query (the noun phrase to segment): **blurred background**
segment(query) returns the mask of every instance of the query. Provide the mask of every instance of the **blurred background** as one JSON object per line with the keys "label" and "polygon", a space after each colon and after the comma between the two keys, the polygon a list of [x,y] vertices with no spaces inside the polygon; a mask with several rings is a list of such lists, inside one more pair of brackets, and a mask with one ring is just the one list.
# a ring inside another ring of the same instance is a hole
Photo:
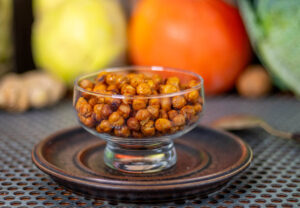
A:
{"label": "blurred background", "polygon": [[71,91],[74,79],[81,74],[100,70],[108,67],[130,65],[155,65],[178,68],[194,71],[204,77],[206,95],[213,96],[229,93],[239,95],[249,99],[255,99],[275,94],[286,94],[296,97],[300,95],[300,5],[298,0],[183,0],[20,0],[0,0],[0,108],[12,112],[23,112],[32,108],[40,108],[52,105],[68,95],[68,91]]}

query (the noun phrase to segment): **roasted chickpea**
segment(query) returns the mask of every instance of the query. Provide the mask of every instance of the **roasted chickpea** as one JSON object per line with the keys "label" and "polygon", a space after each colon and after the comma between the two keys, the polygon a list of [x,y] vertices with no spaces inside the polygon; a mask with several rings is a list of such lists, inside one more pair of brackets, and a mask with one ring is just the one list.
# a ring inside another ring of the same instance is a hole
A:
{"label": "roasted chickpea", "polygon": [[91,81],[86,79],[82,80],[81,80],[79,84],[80,87],[84,89],[90,88],[88,89],[93,89],[94,85],[95,84]]}
{"label": "roasted chickpea", "polygon": [[171,109],[171,99],[167,97],[165,98],[161,98],[161,109],[165,110],[166,111],[172,110]]}
{"label": "roasted chickpea", "polygon": [[180,109],[186,105],[186,101],[184,97],[182,96],[176,96],[172,98],[172,104],[173,108],[178,109]]}
{"label": "roasted chickpea", "polygon": [[81,122],[86,126],[90,128],[94,127],[95,121],[94,123],[94,119],[91,117],[85,117],[81,115],[78,115]]}
{"label": "roasted chickpea", "polygon": [[90,98],[88,102],[91,106],[93,106],[97,104],[98,102],[98,98],[94,96],[90,97]]}
{"label": "roasted chickpea", "polygon": [[95,121],[100,122],[102,119],[102,109],[104,105],[105,104],[96,104],[95,106],[94,104],[93,111],[93,117]]}
{"label": "roasted chickpea", "polygon": [[155,131],[154,122],[151,120],[148,121],[148,122],[144,124],[141,128],[141,130],[144,135],[145,136],[149,136],[147,137],[152,136],[156,135],[155,134]]}
{"label": "roasted chickpea", "polygon": [[100,82],[105,80],[106,75],[110,73],[109,72],[103,71],[101,72],[97,75],[96,82]]}
{"label": "roasted chickpea", "polygon": [[[87,99],[88,100],[91,96],[92,95],[88,92],[82,92],[81,96],[82,94],[82,98],[83,97]],[[88,91],[92,91],[92,88],[87,88],[84,90]]]}
{"label": "roasted chickpea", "polygon": [[90,104],[86,103],[82,103],[79,108],[79,112],[82,116],[86,117],[90,117],[92,115],[93,111],[92,106]]}
{"label": "roasted chickpea", "polygon": [[198,81],[194,80],[190,80],[188,84],[188,88],[191,88],[198,85],[200,83]]}
{"label": "roasted chickpea", "polygon": [[97,124],[96,130],[100,133],[109,133],[112,129],[112,127],[109,121],[107,120],[102,120],[100,124],[98,126]]}
{"label": "roasted chickpea", "polygon": [[132,96],[136,94],[136,89],[130,85],[126,84],[124,84],[121,89],[121,94],[129,96]]}
{"label": "roasted chickpea", "polygon": [[112,85],[116,84],[117,78],[117,74],[113,73],[108,73],[105,77],[105,81],[108,85]]}
{"label": "roasted chickpea", "polygon": [[186,100],[191,103],[197,103],[199,98],[199,92],[196,90],[195,90],[191,92],[186,94],[185,95]]}
{"label": "roasted chickpea", "polygon": [[157,86],[156,85],[152,79],[147,80],[145,81],[149,86],[152,91],[156,89]]}
{"label": "roasted chickpea", "polygon": [[149,100],[149,105],[153,106],[157,106],[160,107],[160,99],[158,98],[153,98]]}
{"label": "roasted chickpea", "polygon": [[131,110],[130,106],[125,104],[121,104],[118,109],[118,113],[124,118],[128,118],[131,111]]}
{"label": "roasted chickpea", "polygon": [[77,101],[75,107],[75,108],[79,113],[80,108],[82,104],[87,104],[87,102],[85,98],[84,97],[80,97]]}
{"label": "roasted chickpea", "polygon": [[124,123],[125,122],[123,117],[117,112],[113,112],[109,117],[109,119],[108,120],[113,127],[121,127]]}
{"label": "roasted chickpea", "polygon": [[179,88],[180,82],[179,78],[177,77],[169,77],[166,82],[166,84],[172,85],[177,87],[178,88]]}
{"label": "roasted chickpea", "polygon": [[132,106],[133,110],[138,110],[146,108],[147,104],[147,99],[134,99],[132,102]]}
{"label": "roasted chickpea", "polygon": [[154,119],[159,117],[159,106],[154,105],[153,107],[153,105],[149,105],[147,108],[147,109],[151,115],[152,119],[153,117]]}
{"label": "roasted chickpea", "polygon": [[170,132],[171,134],[175,133],[181,129],[177,126],[173,126],[170,128]]}
{"label": "roasted chickpea", "polygon": [[162,109],[160,109],[160,111],[159,118],[163,118],[168,119],[168,115],[166,111]]}
{"label": "roasted chickpea", "polygon": [[202,111],[202,105],[198,103],[194,105],[195,112],[198,113]]}
{"label": "roasted chickpea", "polygon": [[131,132],[133,137],[136,138],[142,138],[143,136],[144,135],[140,132],[138,131],[133,131]]}
{"label": "roasted chickpea", "polygon": [[103,83],[99,83],[98,85],[97,83],[93,89],[94,92],[102,93],[106,91],[107,85]]}
{"label": "roasted chickpea", "polygon": [[145,96],[147,96],[151,95],[151,93],[152,91],[150,86],[146,83],[142,83],[138,85],[136,89],[137,93],[137,94]]}
{"label": "roasted chickpea", "polygon": [[112,85],[109,85],[106,90],[109,91],[110,91],[114,93],[119,93],[119,90],[116,84]]}
{"label": "roasted chickpea", "polygon": [[163,79],[160,75],[156,74],[155,73],[152,77],[152,79],[156,86],[157,84],[157,86],[163,83]]}
{"label": "roasted chickpea", "polygon": [[129,137],[130,135],[130,131],[128,127],[126,126],[121,126],[120,128],[116,128],[114,129],[114,133],[116,136],[123,137]]}
{"label": "roasted chickpea", "polygon": [[168,117],[170,120],[174,120],[173,119],[177,114],[178,116],[178,112],[175,110],[172,110],[168,111]]}
{"label": "roasted chickpea", "polygon": [[148,122],[151,117],[151,115],[147,109],[143,109],[139,110],[136,114],[135,118],[139,121],[140,121],[141,125],[142,125]]}
{"label": "roasted chickpea", "polygon": [[168,84],[164,85],[161,85],[160,88],[160,93],[162,94],[166,94],[173,93],[178,91],[178,88],[176,86]]}
{"label": "roasted chickpea", "polygon": [[116,80],[116,85],[120,88],[121,88],[126,84],[128,84],[129,80],[126,76],[119,74],[121,75],[117,75]]}
{"label": "roasted chickpea", "polygon": [[105,97],[105,103],[110,105],[113,111],[116,111],[122,102],[121,99],[110,97]]}
{"label": "roasted chickpea", "polygon": [[172,126],[171,120],[170,122],[168,119],[160,118],[155,121],[155,126],[156,130],[157,130],[164,133],[168,132]]}
{"label": "roasted chickpea", "polygon": [[131,78],[130,81],[130,85],[135,88],[140,84],[144,82],[144,79],[140,76],[135,76]]}
{"label": "roasted chickpea", "polygon": [[175,116],[172,120],[172,121],[175,127],[176,126],[181,126],[185,125],[185,116],[181,114],[179,114]]}
{"label": "roasted chickpea", "polygon": [[180,111],[180,113],[186,118],[184,119],[190,120],[191,120],[191,119],[195,114],[196,113],[194,107],[190,105],[187,105],[183,107]]}
{"label": "roasted chickpea", "polygon": [[104,104],[101,110],[101,115],[103,119],[107,119],[112,113],[112,109],[111,109],[110,105],[106,104]]}
{"label": "roasted chickpea", "polygon": [[139,131],[140,129],[140,124],[138,120],[136,118],[132,117],[127,120],[127,125],[130,130]]}

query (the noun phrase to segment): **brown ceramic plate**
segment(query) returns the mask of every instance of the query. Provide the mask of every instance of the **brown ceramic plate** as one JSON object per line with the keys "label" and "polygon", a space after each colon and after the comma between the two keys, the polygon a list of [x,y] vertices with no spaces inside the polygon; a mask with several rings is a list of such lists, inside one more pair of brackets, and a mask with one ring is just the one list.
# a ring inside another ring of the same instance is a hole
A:
{"label": "brown ceramic plate", "polygon": [[178,157],[177,164],[172,168],[165,171],[153,174],[127,174],[112,170],[106,167],[103,161],[103,151],[105,146],[105,142],[88,133],[79,127],[58,132],[45,139],[35,146],[32,152],[32,158],[34,163],[42,170],[63,186],[74,191],[93,196],[103,198],[108,200],[138,202],[168,201],[185,198],[194,195],[206,195],[219,189],[223,186],[233,177],[248,167],[252,159],[252,152],[249,146],[243,142],[240,138],[231,134],[206,127],[201,126],[180,138],[175,140],[175,145]]}

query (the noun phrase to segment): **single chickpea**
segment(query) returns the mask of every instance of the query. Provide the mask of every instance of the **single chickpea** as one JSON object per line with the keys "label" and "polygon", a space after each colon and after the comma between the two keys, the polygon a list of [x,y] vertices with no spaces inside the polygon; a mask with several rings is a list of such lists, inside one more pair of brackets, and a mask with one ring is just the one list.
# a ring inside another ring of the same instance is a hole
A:
{"label": "single chickpea", "polygon": [[139,121],[140,121],[141,126],[142,125],[148,122],[151,117],[151,115],[147,109],[143,109],[139,110],[136,114],[135,118]]}
{"label": "single chickpea", "polygon": [[112,129],[112,127],[109,121],[107,120],[102,120],[100,124],[98,126],[97,124],[96,130],[100,133],[109,133]]}
{"label": "single chickpea", "polygon": [[194,109],[196,113],[197,113],[201,112],[203,107],[202,106],[200,103],[198,103],[194,105]]}
{"label": "single chickpea", "polygon": [[194,80],[190,80],[188,83],[188,88],[191,88],[198,85],[200,83],[198,81]]}
{"label": "single chickpea", "polygon": [[146,108],[147,104],[147,99],[134,99],[132,102],[132,106],[133,110],[138,110]]}
{"label": "single chickpea", "polygon": [[112,113],[113,112],[110,106],[111,105],[105,104],[104,104],[101,110],[101,113],[100,113],[103,119],[107,119]]}
{"label": "single chickpea", "polygon": [[145,137],[146,136],[153,136],[155,135],[155,131],[154,122],[151,120],[148,121],[148,122],[144,124],[141,128],[141,130]]}
{"label": "single chickpea", "polygon": [[168,84],[164,85],[160,85],[160,92],[161,94],[165,94],[174,93],[178,91],[178,87],[177,87],[173,85]]}
{"label": "single chickpea", "polygon": [[92,106],[96,105],[98,102],[98,98],[95,96],[93,96],[89,99],[88,103]]}
{"label": "single chickpea", "polygon": [[81,80],[79,84],[80,87],[84,89],[90,88],[91,90],[94,86],[94,85],[92,81],[85,79],[83,80]]}
{"label": "single chickpea", "polygon": [[173,119],[177,114],[178,116],[178,112],[175,110],[172,110],[168,111],[168,117],[170,120],[174,120]]}
{"label": "single chickpea", "polygon": [[121,126],[120,128],[116,128],[114,129],[114,133],[116,136],[123,137],[129,137],[130,135],[130,131],[128,127],[126,126]]}
{"label": "single chickpea", "polygon": [[173,108],[178,109],[180,109],[186,105],[186,101],[184,97],[182,96],[176,96],[172,98],[172,102]]}
{"label": "single chickpea", "polygon": [[143,136],[143,134],[141,132],[137,131],[132,131],[132,136],[135,138],[142,138]]}
{"label": "single chickpea", "polygon": [[[91,96],[92,95],[88,92],[82,92],[81,96],[88,100]],[[92,88],[87,88],[84,90],[88,91],[92,91]]]}
{"label": "single chickpea", "polygon": [[153,105],[149,105],[147,108],[147,109],[151,115],[152,119],[153,117],[154,119],[159,117],[159,106],[154,105],[153,107]]}
{"label": "single chickpea", "polygon": [[87,104],[87,102],[85,98],[81,97],[77,100],[75,107],[75,108],[77,111],[78,113],[82,104]]}
{"label": "single chickpea", "polygon": [[136,94],[136,90],[133,86],[126,84],[124,84],[121,89],[121,94],[123,95],[132,96]]}
{"label": "single chickpea", "polygon": [[128,118],[131,111],[131,110],[130,106],[125,104],[121,104],[119,107],[117,112],[124,118],[126,118],[124,119]]}
{"label": "single chickpea", "polygon": [[120,88],[121,88],[126,84],[128,84],[129,80],[127,77],[121,74],[119,75],[117,75],[116,80],[116,85]]}
{"label": "single chickpea", "polygon": [[108,120],[113,127],[121,127],[124,123],[125,122],[123,117],[117,112],[113,112],[109,117],[109,119]]}
{"label": "single chickpea", "polygon": [[104,81],[107,74],[109,74],[109,72],[104,71],[100,72],[97,76],[96,81],[99,82]]}
{"label": "single chickpea", "polygon": [[93,117],[95,121],[100,122],[102,119],[102,114],[101,112],[104,105],[105,104],[96,104],[95,106],[94,104],[93,110],[94,114],[93,112]]}
{"label": "single chickpea", "polygon": [[149,86],[152,91],[154,91],[155,90],[157,86],[156,85],[152,79],[147,80],[145,81]]}
{"label": "single chickpea", "polygon": [[113,85],[116,84],[117,76],[115,73],[108,73],[105,78],[105,82],[109,85]]}
{"label": "single chickpea", "polygon": [[170,134],[173,134],[180,130],[181,129],[177,126],[172,126],[170,129]]}
{"label": "single chickpea", "polygon": [[79,118],[82,123],[86,126],[90,128],[94,127],[95,122],[94,121],[92,117],[85,117],[81,115],[79,115]]}
{"label": "single chickpea", "polygon": [[113,85],[109,85],[106,90],[109,91],[113,92],[114,93],[119,93],[119,90],[117,85],[115,84]]}
{"label": "single chickpea", "polygon": [[137,94],[145,96],[147,96],[151,95],[152,90],[151,90],[150,86],[146,83],[142,83],[138,85],[136,89],[137,93]]}
{"label": "single chickpea", "polygon": [[92,115],[93,111],[92,107],[91,105],[87,103],[83,103],[83,105],[82,103],[79,109],[79,113],[83,116],[86,117],[90,117]]}
{"label": "single chickpea", "polygon": [[152,77],[152,79],[156,86],[157,86],[163,83],[163,79],[160,75],[156,74],[155,73]]}
{"label": "single chickpea", "polygon": [[160,99],[158,98],[153,98],[149,100],[149,105],[152,106],[156,106],[160,107]]}
{"label": "single chickpea", "polygon": [[177,77],[169,77],[166,82],[166,84],[172,85],[177,87],[178,89],[180,84],[180,79]]}
{"label": "single chickpea", "polygon": [[127,125],[130,130],[139,131],[140,129],[140,124],[138,120],[136,118],[132,117],[127,120]]}
{"label": "single chickpea", "polygon": [[155,126],[156,130],[157,130],[164,133],[168,132],[172,126],[171,120],[170,122],[168,119],[160,118],[155,121]]}
{"label": "single chickpea", "polygon": [[165,110],[166,111],[172,110],[171,109],[171,99],[167,97],[165,98],[161,98],[161,109]]}
{"label": "single chickpea", "polygon": [[199,98],[199,92],[196,90],[195,90],[191,92],[186,94],[185,95],[186,100],[191,103],[197,103]]}
{"label": "single chickpea", "polygon": [[159,118],[163,118],[168,119],[168,115],[166,111],[162,109],[160,109],[160,111]]}
{"label": "single chickpea", "polygon": [[190,105],[187,105],[183,107],[180,111],[180,112],[187,120],[191,120],[191,119],[195,114],[196,113],[194,107]]}
{"label": "single chickpea", "polygon": [[105,103],[110,105],[113,111],[116,111],[122,102],[121,99],[110,97],[105,97]]}
{"label": "single chickpea", "polygon": [[135,76],[133,77],[132,77],[130,81],[130,85],[135,88],[140,84],[144,82],[144,79],[140,76]]}
{"label": "single chickpea", "polygon": [[185,125],[185,119],[184,115],[180,114],[176,115],[172,120],[173,124],[175,125],[173,126],[181,126]]}
{"label": "single chickpea", "polygon": [[94,88],[93,89],[94,92],[102,93],[106,91],[107,85],[103,83],[99,83],[101,84],[96,84]]}

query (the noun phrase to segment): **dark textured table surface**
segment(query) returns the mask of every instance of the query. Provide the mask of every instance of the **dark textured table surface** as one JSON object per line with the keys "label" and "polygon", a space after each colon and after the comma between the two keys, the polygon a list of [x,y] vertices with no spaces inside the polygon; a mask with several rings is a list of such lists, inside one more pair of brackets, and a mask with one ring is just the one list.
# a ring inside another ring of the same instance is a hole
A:
{"label": "dark textured table surface", "polygon": [[[223,189],[205,198],[195,198],[166,204],[146,205],[120,204],[111,203],[98,199],[92,199],[78,195],[66,190],[54,182],[50,178],[35,167],[31,160],[31,151],[34,145],[48,135],[60,129],[77,125],[74,112],[71,105],[71,101],[65,101],[53,107],[41,110],[33,110],[20,115],[0,112],[0,207],[109,207],[236,207],[300,207],[300,144],[295,142],[273,137],[259,130],[245,131],[238,133],[254,150],[254,159],[250,167],[244,172],[235,178]],[[300,131],[300,102],[291,97],[281,97],[277,96],[256,100],[247,100],[233,96],[207,98],[205,113],[201,123],[207,123],[221,116],[236,113],[250,113],[261,117],[278,129],[289,131]]]}

